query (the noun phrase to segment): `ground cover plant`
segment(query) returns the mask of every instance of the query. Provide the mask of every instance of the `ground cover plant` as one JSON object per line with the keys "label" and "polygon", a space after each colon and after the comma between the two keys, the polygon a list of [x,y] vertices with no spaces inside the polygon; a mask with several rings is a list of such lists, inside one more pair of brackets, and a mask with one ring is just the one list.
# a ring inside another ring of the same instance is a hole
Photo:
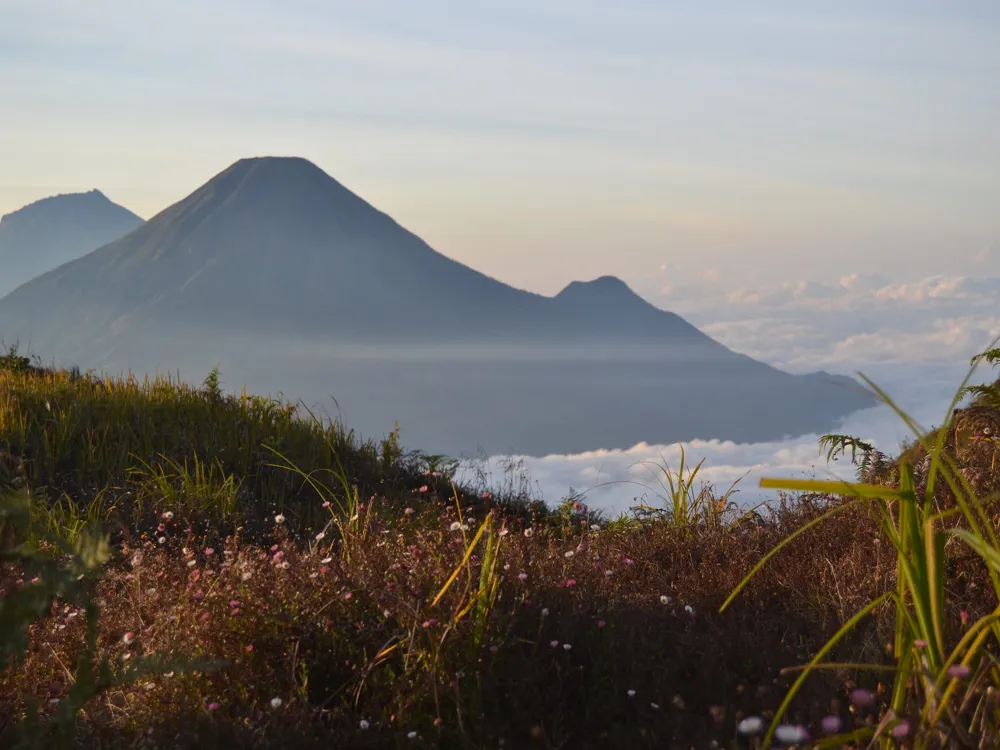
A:
{"label": "ground cover plant", "polygon": [[[402,450],[398,432],[373,442],[276,399],[222,392],[217,370],[198,388],[167,378],[108,378],[44,368],[12,349],[0,362],[0,646],[0,746],[213,747],[236,741],[246,747],[742,747],[783,746],[995,747],[998,739],[1000,545],[997,541],[998,382],[960,392],[970,400],[931,431],[914,424],[915,443],[895,459],[850,436],[828,435],[823,445],[832,458],[850,453],[859,471],[858,484],[776,481],[776,503],[748,510],[736,504],[734,491],[694,486],[700,466],[661,467],[663,500],[610,520],[586,508],[586,495],[573,494],[552,509],[533,499],[518,475],[456,487],[454,462]],[[1000,350],[983,353],[980,364],[1000,363]]]}

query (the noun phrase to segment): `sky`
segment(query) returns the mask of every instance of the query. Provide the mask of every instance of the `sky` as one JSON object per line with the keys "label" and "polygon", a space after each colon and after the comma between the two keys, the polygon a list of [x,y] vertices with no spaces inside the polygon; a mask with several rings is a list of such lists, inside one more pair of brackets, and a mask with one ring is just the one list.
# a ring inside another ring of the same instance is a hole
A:
{"label": "sky", "polygon": [[702,2],[561,0],[338,2],[331,0],[175,0],[170,3],[137,3],[130,0],[0,0],[0,215],[49,194],[96,188],[148,219],[242,156],[295,154],[309,159],[444,253],[518,287],[552,295],[570,281],[614,273],[662,308],[691,311],[693,297],[712,298],[734,308],[774,301],[744,299],[766,288],[788,296],[802,283],[839,288],[843,277],[880,275],[895,284],[919,285],[936,276],[967,279],[1000,275],[1000,7],[995,1]]}

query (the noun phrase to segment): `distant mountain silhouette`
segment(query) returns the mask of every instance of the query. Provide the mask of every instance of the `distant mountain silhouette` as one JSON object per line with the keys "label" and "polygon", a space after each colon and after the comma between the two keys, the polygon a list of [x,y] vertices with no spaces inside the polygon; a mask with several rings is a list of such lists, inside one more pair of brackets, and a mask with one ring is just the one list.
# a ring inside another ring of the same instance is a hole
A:
{"label": "distant mountain silhouette", "polygon": [[[370,429],[370,417],[389,405],[412,416],[411,434],[424,411],[436,424],[426,438],[454,450],[447,427],[478,413],[481,444],[491,444],[489,431],[520,412],[517,403],[533,405],[523,423],[544,422],[546,409],[573,429],[572,441],[557,441],[559,424],[533,426],[534,435],[520,434],[515,422],[496,433],[518,450],[559,451],[562,445],[608,447],[600,435],[614,433],[616,442],[657,441],[656,432],[674,438],[743,436],[761,440],[828,427],[834,419],[873,402],[829,375],[793,376],[725,348],[678,316],[652,306],[613,276],[572,283],[553,298],[516,289],[444,256],[303,158],[244,158],[128,234],[31,281],[0,300],[0,336],[27,342],[39,354],[90,366],[207,368],[227,355],[240,365],[231,376],[295,396],[354,395],[346,401],[358,424]],[[517,355],[485,372],[480,367],[491,359],[449,361],[446,367],[384,363],[397,346],[433,348],[443,344],[499,352],[504,347],[535,347],[527,360]],[[593,377],[575,389],[581,364],[596,358],[623,366],[644,392],[615,395],[613,410],[595,422],[583,417],[617,382]],[[378,361],[344,363],[347,350],[377,346]],[[726,432],[725,421],[741,419],[740,411],[764,424]],[[329,350],[329,356],[285,347],[290,340]],[[651,407],[659,388],[669,392],[674,406]],[[574,349],[563,367],[544,351]],[[491,383],[492,392],[466,389],[472,377]]]}
{"label": "distant mountain silhouette", "polygon": [[142,219],[123,207],[112,202],[96,189],[85,193],[65,194],[40,200],[0,218],[0,297],[26,282],[121,237],[143,223]]}

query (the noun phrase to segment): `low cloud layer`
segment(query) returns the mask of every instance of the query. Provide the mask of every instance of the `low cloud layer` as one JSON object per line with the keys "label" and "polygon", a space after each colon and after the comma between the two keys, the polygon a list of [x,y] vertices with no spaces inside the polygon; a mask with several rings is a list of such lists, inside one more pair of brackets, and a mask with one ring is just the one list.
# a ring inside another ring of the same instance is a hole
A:
{"label": "low cloud layer", "polygon": [[[653,304],[680,314],[725,345],[795,373],[821,368],[842,372],[877,363],[948,363],[972,356],[1000,334],[1000,317],[997,313],[1000,296],[1000,275],[938,275],[895,283],[875,274],[851,273],[834,283],[804,280],[737,287],[673,284],[644,294]],[[682,279],[680,269],[667,268]]]}

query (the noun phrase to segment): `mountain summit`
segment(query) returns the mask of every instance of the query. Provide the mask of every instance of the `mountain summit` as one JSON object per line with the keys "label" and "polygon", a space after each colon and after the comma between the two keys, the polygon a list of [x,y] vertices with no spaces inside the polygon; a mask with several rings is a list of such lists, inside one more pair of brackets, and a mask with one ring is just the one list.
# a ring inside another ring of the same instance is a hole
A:
{"label": "mountain summit", "polygon": [[0,336],[27,343],[35,353],[88,367],[142,370],[169,367],[204,373],[216,363],[256,391],[279,391],[305,399],[336,397],[355,427],[371,435],[400,420],[411,443],[431,452],[456,453],[482,446],[491,451],[568,452],[705,438],[757,441],[830,428],[836,419],[873,401],[827,376],[793,376],[724,347],[675,314],[655,308],[614,276],[573,283],[552,298],[516,289],[441,254],[306,159],[267,157],[240,160],[130,233],[23,285],[0,301]]}
{"label": "mountain summit", "polygon": [[0,218],[0,297],[33,278],[121,237],[143,223],[142,219],[123,207],[114,203],[97,189],[88,192],[58,195],[40,200]]}

